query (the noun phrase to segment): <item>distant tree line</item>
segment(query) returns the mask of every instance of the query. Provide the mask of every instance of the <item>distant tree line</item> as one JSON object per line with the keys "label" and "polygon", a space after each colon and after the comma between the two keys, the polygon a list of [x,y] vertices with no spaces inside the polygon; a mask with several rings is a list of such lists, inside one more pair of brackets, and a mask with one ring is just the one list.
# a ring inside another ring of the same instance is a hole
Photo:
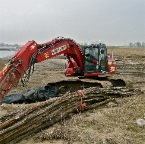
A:
{"label": "distant tree line", "polygon": [[19,48],[21,46],[17,44],[12,44],[0,43],[0,47],[4,47],[4,46],[8,47],[12,47]]}
{"label": "distant tree line", "polygon": [[140,43],[142,42],[137,42],[135,43],[129,43],[129,46],[132,47],[145,47],[145,42]]}

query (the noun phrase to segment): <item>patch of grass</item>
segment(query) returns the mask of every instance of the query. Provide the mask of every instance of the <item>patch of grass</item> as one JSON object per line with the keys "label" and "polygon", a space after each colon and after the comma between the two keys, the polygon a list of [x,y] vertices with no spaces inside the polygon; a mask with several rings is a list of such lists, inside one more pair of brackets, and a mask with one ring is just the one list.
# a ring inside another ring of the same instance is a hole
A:
{"label": "patch of grass", "polygon": [[109,47],[108,50],[108,54],[110,54],[111,55],[113,51],[114,57],[115,58],[120,58],[118,59],[122,58],[120,59],[129,58],[133,58],[135,61],[137,57],[137,59],[144,58],[145,56],[145,48],[121,48],[113,47]]}

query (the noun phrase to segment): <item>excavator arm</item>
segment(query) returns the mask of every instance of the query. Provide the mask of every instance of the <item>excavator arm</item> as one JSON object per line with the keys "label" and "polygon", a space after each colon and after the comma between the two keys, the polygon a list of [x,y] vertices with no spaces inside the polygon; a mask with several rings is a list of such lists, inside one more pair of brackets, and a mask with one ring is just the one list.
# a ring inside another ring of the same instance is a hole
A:
{"label": "excavator arm", "polygon": [[[36,58],[36,62],[40,62],[45,60],[48,59],[62,55],[66,56],[68,61],[69,68],[72,68],[74,73],[77,71],[75,69],[82,71],[83,71],[84,68],[83,63],[84,63],[83,54],[80,49],[78,45],[71,39],[66,39],[62,38],[60,39],[55,39],[50,42],[42,44],[41,52],[39,53],[38,54]],[[40,46],[41,48],[41,45]]]}
{"label": "excavator arm", "polygon": [[34,64],[45,60],[48,59],[62,55],[66,56],[68,60],[68,66],[66,71],[66,75],[75,75],[75,73],[82,73],[83,69],[83,55],[79,47],[72,39],[61,38],[57,38],[49,42],[42,44],[38,44],[34,41],[30,41],[20,48],[20,49],[11,59],[6,65],[0,73],[0,100],[2,100],[7,93],[15,86],[17,85],[20,80],[24,86],[29,79],[31,74],[34,70]]}

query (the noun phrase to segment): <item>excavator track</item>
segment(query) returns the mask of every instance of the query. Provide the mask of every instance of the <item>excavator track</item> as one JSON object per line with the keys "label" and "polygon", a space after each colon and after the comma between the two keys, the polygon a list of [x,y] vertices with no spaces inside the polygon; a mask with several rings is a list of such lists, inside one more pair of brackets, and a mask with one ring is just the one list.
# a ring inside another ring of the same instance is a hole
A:
{"label": "excavator track", "polygon": [[0,103],[0,105],[4,103],[15,103],[13,104],[22,103],[33,103],[35,102],[48,100],[49,98],[56,97],[60,97],[64,95],[69,93],[76,92],[79,90],[84,90],[88,88],[98,88],[96,89],[103,88],[109,89],[112,88],[127,88],[124,86],[126,86],[124,81],[120,79],[110,79],[104,78],[99,80],[93,79],[89,79],[85,78],[83,79],[79,79],[63,80],[55,82],[51,82],[49,83],[44,87],[39,87],[35,89],[30,89],[25,92],[15,94],[11,94],[4,97],[4,98]]}
{"label": "excavator track", "polygon": [[120,87],[124,87],[126,86],[126,82],[125,84],[124,80],[120,79],[114,79],[106,77],[105,78],[93,79],[83,77],[83,78],[81,77],[80,79],[64,80],[56,82],[52,82],[48,83],[45,87],[45,89],[51,91],[51,92],[54,91],[58,93],[56,94],[63,94],[67,92],[73,92],[79,90],[83,90],[83,89],[92,87],[103,88]]}
{"label": "excavator track", "polygon": [[105,76],[107,77],[88,77],[90,78],[84,77],[80,77],[78,78],[84,81],[91,81],[99,83],[103,86],[101,87],[125,87],[126,85],[125,81],[123,79],[119,79],[110,77]]}

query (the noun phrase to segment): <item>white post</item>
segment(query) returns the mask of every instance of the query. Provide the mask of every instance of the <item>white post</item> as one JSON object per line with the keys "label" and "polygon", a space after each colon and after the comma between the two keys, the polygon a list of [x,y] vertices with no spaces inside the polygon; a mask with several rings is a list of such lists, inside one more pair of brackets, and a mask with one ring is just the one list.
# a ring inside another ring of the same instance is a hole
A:
{"label": "white post", "polygon": [[112,53],[112,60],[114,56],[113,53],[112,51]]}

